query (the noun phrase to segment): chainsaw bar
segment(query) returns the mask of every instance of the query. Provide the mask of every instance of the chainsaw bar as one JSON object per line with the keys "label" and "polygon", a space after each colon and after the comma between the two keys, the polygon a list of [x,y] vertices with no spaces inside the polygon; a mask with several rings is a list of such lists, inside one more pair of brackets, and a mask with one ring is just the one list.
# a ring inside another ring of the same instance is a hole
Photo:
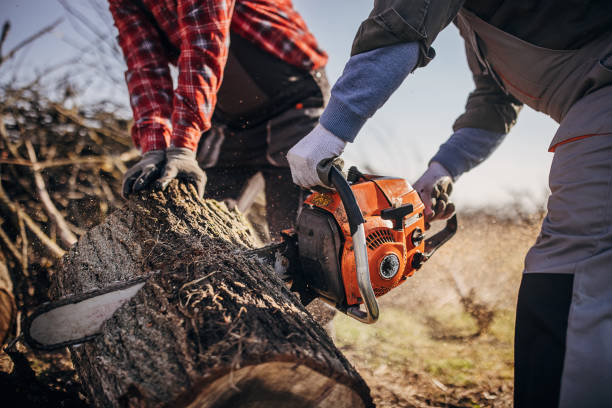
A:
{"label": "chainsaw bar", "polygon": [[33,348],[45,350],[51,350],[85,342],[99,336],[102,324],[112,316],[114,312],[133,297],[143,287],[147,280],[159,273],[153,272],[151,274],[123,282],[112,284],[104,288],[81,294],[68,296],[55,301],[47,302],[37,307],[33,314],[26,319],[23,330],[26,342]]}
{"label": "chainsaw bar", "polygon": [[[25,320],[23,328],[25,342],[33,348],[43,350],[53,350],[89,341],[99,336],[104,322],[113,316],[115,312],[137,294],[150,278],[164,274],[173,274],[178,272],[163,273],[159,271],[154,271],[145,275],[125,281],[111,284],[103,288],[80,294],[67,296],[57,300],[43,303]],[[293,283],[292,289],[302,287],[294,282],[299,274],[297,243],[293,237],[289,237],[284,242],[257,249],[242,252],[238,254],[251,258],[256,258],[269,265],[273,265],[275,274],[285,282]]]}

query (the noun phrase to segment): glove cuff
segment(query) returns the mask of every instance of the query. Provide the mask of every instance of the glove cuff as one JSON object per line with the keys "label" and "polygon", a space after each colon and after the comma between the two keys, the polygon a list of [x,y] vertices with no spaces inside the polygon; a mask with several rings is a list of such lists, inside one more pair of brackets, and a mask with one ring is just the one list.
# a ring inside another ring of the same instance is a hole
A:
{"label": "glove cuff", "polygon": [[196,152],[193,150],[189,148],[183,147],[169,147],[165,152],[167,158],[183,158],[194,159],[195,161],[196,156]]}
{"label": "glove cuff", "polygon": [[141,157],[144,158],[154,158],[163,159],[165,154],[165,150],[161,149],[159,150],[151,150],[144,153]]}
{"label": "glove cuff", "polygon": [[347,143],[348,142],[338,137],[319,123],[307,137],[309,142],[314,143],[318,147],[317,150],[326,152],[333,153],[333,155],[338,156],[342,153]]}
{"label": "glove cuff", "polygon": [[431,161],[427,170],[428,174],[436,179],[443,177],[449,177],[454,180],[454,178],[448,170],[440,163],[436,161]]}

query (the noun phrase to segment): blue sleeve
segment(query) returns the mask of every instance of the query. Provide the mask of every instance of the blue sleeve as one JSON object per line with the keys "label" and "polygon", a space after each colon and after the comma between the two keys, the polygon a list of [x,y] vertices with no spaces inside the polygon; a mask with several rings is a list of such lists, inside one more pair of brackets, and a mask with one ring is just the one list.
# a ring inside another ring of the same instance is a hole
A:
{"label": "blue sleeve", "polygon": [[381,107],[415,67],[419,57],[419,46],[417,42],[397,44],[380,48],[353,56],[346,65],[343,74],[332,88],[330,101],[320,119],[321,125],[338,137],[347,141],[352,142],[366,121]]}
{"label": "blue sleeve", "polygon": [[486,130],[474,128],[461,128],[456,131],[445,143],[441,145],[438,151],[431,160],[438,162],[448,170],[455,181],[462,174],[473,168],[490,156],[505,138],[505,134],[493,132]]}

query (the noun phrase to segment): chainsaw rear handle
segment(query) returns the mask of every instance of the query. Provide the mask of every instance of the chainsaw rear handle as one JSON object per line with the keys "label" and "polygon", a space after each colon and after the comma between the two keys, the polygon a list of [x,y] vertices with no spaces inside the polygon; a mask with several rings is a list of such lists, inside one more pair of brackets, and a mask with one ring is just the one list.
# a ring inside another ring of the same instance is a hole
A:
{"label": "chainsaw rear handle", "polygon": [[456,232],[458,227],[457,218],[456,214],[447,220],[446,225],[444,229],[438,232],[429,238],[425,240],[425,250],[424,254],[426,259],[430,258],[436,250],[449,240]]}
{"label": "chainsaw rear handle", "polygon": [[365,220],[351,188],[341,171],[331,163],[329,171],[329,181],[339,194],[346,213],[353,242],[353,250],[355,258],[357,279],[360,294],[366,309],[365,312],[360,309],[359,305],[349,306],[346,311],[346,314],[359,321],[367,324],[371,324],[377,321],[379,316],[379,309],[375,294],[371,285],[366,240],[364,226]]}

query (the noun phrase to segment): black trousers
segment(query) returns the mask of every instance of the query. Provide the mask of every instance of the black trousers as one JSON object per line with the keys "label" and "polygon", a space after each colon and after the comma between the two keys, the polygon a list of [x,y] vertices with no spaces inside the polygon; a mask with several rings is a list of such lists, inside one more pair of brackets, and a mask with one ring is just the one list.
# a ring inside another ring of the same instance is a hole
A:
{"label": "black trousers", "polygon": [[529,273],[523,275],[518,297],[515,333],[515,374],[514,405],[518,408],[539,407],[537,408],[558,407],[566,343],[569,311],[572,299],[573,275],[565,274]]}
{"label": "black trousers", "polygon": [[236,200],[250,177],[258,172],[262,172],[265,182],[266,208],[266,217],[272,239],[279,239],[281,230],[293,227],[305,195],[299,187],[294,184],[286,157],[287,151],[314,128],[322,111],[323,102],[320,96],[306,99],[299,107],[291,108],[255,127],[237,130],[216,122],[212,129],[203,136],[198,149],[198,161],[207,173],[208,180],[204,197],[220,200],[231,199]]}
{"label": "black trousers", "polygon": [[205,193],[205,198],[210,198],[221,201],[226,199],[237,200],[246,182],[258,172],[262,173],[265,183],[266,209],[266,218],[272,239],[279,239],[281,231],[294,226],[302,200],[302,190],[292,182],[291,174],[289,169],[263,165],[265,166],[250,166],[235,168],[216,168],[206,169],[207,179],[207,187]]}

